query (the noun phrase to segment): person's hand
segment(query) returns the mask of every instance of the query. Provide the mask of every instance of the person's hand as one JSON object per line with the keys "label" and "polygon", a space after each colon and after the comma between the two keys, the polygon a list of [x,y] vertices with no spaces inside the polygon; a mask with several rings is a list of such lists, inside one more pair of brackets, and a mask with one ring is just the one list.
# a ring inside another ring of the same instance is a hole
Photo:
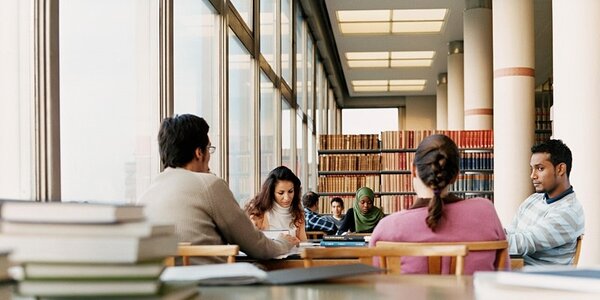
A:
{"label": "person's hand", "polygon": [[300,241],[297,237],[289,235],[290,234],[280,234],[279,237],[280,240],[284,240],[288,242],[290,244],[297,246],[299,245]]}

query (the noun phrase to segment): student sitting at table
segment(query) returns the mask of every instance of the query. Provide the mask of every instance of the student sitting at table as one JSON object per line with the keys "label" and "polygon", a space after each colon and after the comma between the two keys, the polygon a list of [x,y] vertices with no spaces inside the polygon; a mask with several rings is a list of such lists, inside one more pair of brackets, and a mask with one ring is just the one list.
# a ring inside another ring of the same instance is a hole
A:
{"label": "student sitting at table", "polygon": [[340,228],[343,222],[345,215],[343,212],[344,210],[344,203],[342,198],[338,197],[333,197],[330,202],[331,206],[331,215],[326,215],[325,217],[336,225],[336,227]]}
{"label": "student sitting at table", "polygon": [[379,208],[374,206],[374,193],[369,187],[363,187],[357,190],[355,200],[353,204],[353,208],[348,209],[348,210],[341,226],[338,231],[338,234],[342,234],[347,232],[366,233],[371,233],[380,220],[384,217],[383,211]]}
{"label": "student sitting at table", "polygon": [[291,235],[296,237],[301,241],[306,241],[307,239],[305,228],[305,222],[304,213],[300,203],[301,183],[298,177],[288,168],[283,165],[272,170],[263,184],[260,192],[245,205],[245,212],[258,230],[288,230]]}
{"label": "student sitting at table", "polygon": [[337,228],[334,222],[331,221],[325,217],[318,214],[319,195],[314,192],[310,191],[303,195],[302,199],[302,203],[304,207],[305,219],[306,225],[305,227],[306,231],[321,231],[327,234],[334,234],[337,232]]}
{"label": "student sitting at table", "polygon": [[[234,244],[239,245],[240,250],[253,257],[263,259],[272,258],[286,253],[300,242],[295,237],[283,234],[272,240],[254,228],[243,212],[224,180],[210,173],[209,162],[215,149],[208,136],[209,126],[203,118],[188,113],[163,119],[158,135],[159,152],[164,169],[154,180],[146,192],[138,199],[137,204],[145,206],[145,212],[150,222],[161,224],[174,224],[179,242],[188,242],[194,245],[211,245]],[[196,257],[191,260],[193,264],[225,263],[224,257]]]}
{"label": "student sitting at table", "polygon": [[[426,137],[419,145],[416,151],[412,168],[413,184],[418,198],[410,209],[397,212],[383,219],[374,230],[370,242],[370,247],[374,247],[378,241],[405,242],[457,242],[506,240],[505,233],[491,201],[484,198],[461,199],[447,191],[459,174],[459,152],[455,143],[448,136],[437,134]],[[483,251],[470,253],[465,260],[465,274],[471,274],[475,271],[491,271],[495,270],[496,251]],[[401,259],[403,273],[428,273],[428,259],[423,257],[411,257]],[[443,274],[450,271],[442,269]],[[507,268],[509,260],[507,256]]]}

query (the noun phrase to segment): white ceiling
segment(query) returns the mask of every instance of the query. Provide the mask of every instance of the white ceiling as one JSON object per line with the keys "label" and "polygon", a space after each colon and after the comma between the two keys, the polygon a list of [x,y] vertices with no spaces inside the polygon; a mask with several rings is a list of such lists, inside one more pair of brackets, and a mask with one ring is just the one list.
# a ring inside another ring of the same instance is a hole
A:
{"label": "white ceiling", "polygon": [[[465,0],[317,0],[301,2],[311,2],[320,7],[328,20],[324,20],[323,27],[327,27],[328,35],[334,39],[329,44],[337,51],[337,55],[325,55],[327,59],[336,59],[333,63],[338,71],[339,88],[344,96],[339,102],[342,107],[397,106],[402,96],[432,96],[436,94],[436,89],[438,74],[447,72],[447,65],[448,43],[457,40],[463,40],[463,12],[465,8]],[[441,33],[430,34],[358,35],[342,35],[337,24],[336,11],[341,10],[405,9],[426,9],[429,8],[444,8],[448,9],[446,21]],[[428,67],[390,68],[349,68],[345,59],[345,52],[386,51],[432,51],[436,52],[432,65]],[[552,49],[551,0],[534,0],[535,5],[536,55],[536,83],[540,84],[545,81],[551,76],[552,65]],[[375,80],[378,79],[392,80],[397,79],[426,79],[427,83],[423,91],[397,92],[354,92],[350,84],[351,80]],[[373,102],[377,102],[377,105],[369,105]]]}

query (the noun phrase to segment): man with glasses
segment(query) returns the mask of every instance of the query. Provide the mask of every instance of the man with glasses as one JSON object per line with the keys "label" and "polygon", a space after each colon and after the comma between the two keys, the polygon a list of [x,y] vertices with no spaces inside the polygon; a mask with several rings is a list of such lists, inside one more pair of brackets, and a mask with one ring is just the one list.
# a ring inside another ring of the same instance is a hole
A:
{"label": "man with glasses", "polygon": [[[159,150],[164,171],[157,176],[149,188],[138,200],[138,204],[146,205],[146,215],[152,223],[175,224],[179,242],[189,242],[193,245],[210,245],[235,244],[240,246],[240,250],[252,257],[260,259],[272,258],[286,253],[300,242],[294,237],[282,234],[272,241],[254,227],[239,206],[225,181],[209,172],[209,161],[216,148],[210,144],[208,134],[209,126],[204,119],[190,114],[186,114],[163,119],[158,136]],[[224,263],[225,259],[221,257],[193,258],[192,263],[200,264],[207,263]]]}

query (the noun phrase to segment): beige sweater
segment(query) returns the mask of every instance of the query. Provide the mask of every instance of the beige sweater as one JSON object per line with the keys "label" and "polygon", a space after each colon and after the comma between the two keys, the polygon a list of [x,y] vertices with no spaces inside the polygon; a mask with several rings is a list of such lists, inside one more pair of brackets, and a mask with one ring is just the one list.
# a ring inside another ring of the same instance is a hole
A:
{"label": "beige sweater", "polygon": [[[241,250],[251,257],[262,259],[272,258],[289,252],[293,245],[284,240],[269,240],[264,234],[257,230],[239,206],[224,180],[212,174],[192,172],[181,168],[166,168],[154,181],[146,192],[138,200],[138,204],[146,205],[145,212],[151,223],[175,224],[178,237],[180,242],[190,242],[194,245],[209,245],[232,244],[239,245]],[[222,263],[226,260],[220,257],[194,259],[193,263]]]}

